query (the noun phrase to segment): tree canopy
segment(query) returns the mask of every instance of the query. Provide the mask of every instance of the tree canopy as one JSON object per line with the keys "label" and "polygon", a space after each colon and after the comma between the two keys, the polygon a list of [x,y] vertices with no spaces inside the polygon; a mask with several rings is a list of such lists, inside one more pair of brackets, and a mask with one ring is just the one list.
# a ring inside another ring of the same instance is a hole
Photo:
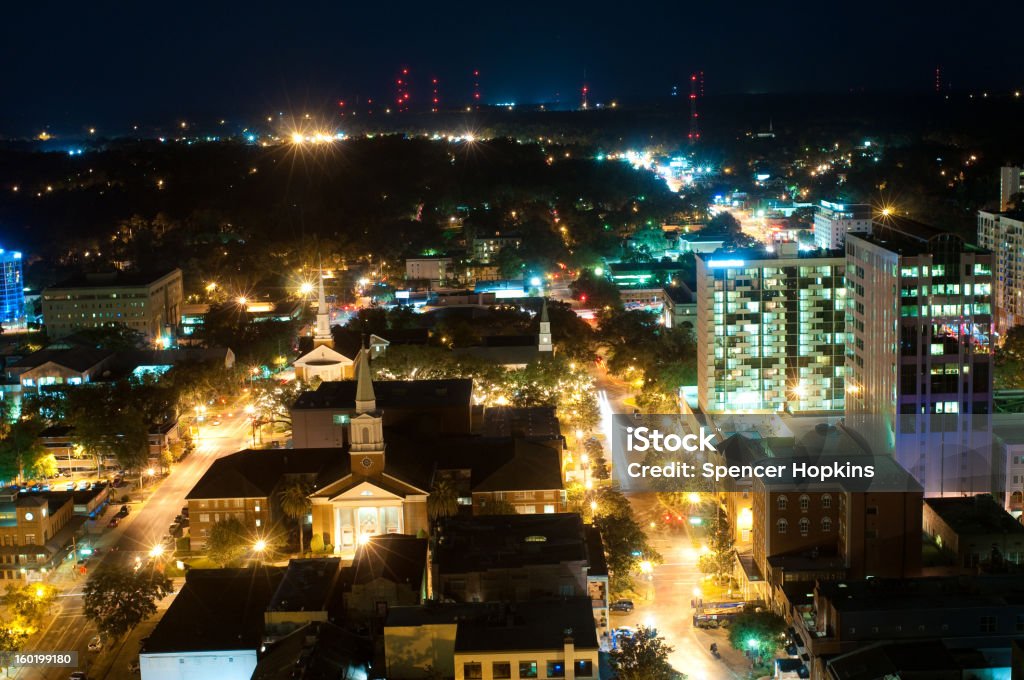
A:
{"label": "tree canopy", "polygon": [[112,567],[96,572],[86,584],[83,593],[83,610],[86,616],[95,623],[101,632],[115,638],[124,634],[156,612],[156,602],[172,593],[172,584],[169,578],[159,571],[146,568],[135,570],[124,567]]}

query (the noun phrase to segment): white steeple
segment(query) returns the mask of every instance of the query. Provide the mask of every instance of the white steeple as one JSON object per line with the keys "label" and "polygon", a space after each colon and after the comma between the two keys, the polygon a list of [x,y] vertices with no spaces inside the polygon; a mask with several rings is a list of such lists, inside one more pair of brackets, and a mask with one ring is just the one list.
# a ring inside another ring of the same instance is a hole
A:
{"label": "white steeple", "polygon": [[355,405],[357,412],[362,413],[370,412],[376,410],[375,394],[374,392],[369,363],[369,350],[362,348],[356,358],[356,372],[357,382],[355,400]]}
{"label": "white steeple", "polygon": [[539,316],[538,352],[553,352],[553,348],[552,339],[548,314],[546,298],[544,298]]}
{"label": "white steeple", "polygon": [[318,306],[314,342],[314,347],[322,345],[327,345],[332,348],[334,343],[330,325],[330,315],[325,296],[322,266],[318,273]]}

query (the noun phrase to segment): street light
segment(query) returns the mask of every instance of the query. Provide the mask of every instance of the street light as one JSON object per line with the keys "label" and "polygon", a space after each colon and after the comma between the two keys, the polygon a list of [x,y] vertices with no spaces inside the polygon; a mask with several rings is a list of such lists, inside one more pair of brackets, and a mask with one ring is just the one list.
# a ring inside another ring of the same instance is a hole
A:
{"label": "street light", "polygon": [[264,552],[267,547],[267,542],[263,539],[258,539],[255,543],[253,547],[255,552],[260,553]]}
{"label": "street light", "polygon": [[158,544],[153,547],[149,552],[149,556],[155,559],[161,557],[164,553],[164,549],[163,545]]}
{"label": "street light", "polygon": [[255,408],[252,404],[248,404],[244,409],[250,420],[251,428],[252,446],[255,450],[256,446],[256,434],[255,429],[256,423],[254,415],[255,413]]}

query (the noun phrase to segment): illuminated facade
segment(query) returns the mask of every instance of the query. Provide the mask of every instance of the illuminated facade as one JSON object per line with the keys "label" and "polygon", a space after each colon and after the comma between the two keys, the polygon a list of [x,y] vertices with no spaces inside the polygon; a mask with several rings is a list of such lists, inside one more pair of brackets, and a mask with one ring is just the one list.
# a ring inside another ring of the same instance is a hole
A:
{"label": "illuminated facade", "polygon": [[25,316],[24,284],[22,266],[22,253],[15,251],[6,251],[0,247],[0,323],[15,323],[21,321]]}
{"label": "illuminated facade", "polygon": [[864,204],[847,204],[822,200],[817,208],[814,217],[814,230],[815,244],[819,249],[834,250],[843,248],[847,234],[869,234],[871,230],[872,209],[870,205]]}
{"label": "illuminated facade", "polygon": [[165,336],[165,330],[176,328],[180,322],[183,293],[182,273],[179,268],[158,275],[118,272],[99,274],[84,274],[45,290],[42,295],[42,311],[48,335],[53,340],[69,335],[80,329],[122,325],[139,332],[152,341]]}
{"label": "illuminated facade", "polygon": [[992,332],[992,254],[967,245],[955,235],[938,233],[906,220],[892,221],[886,226],[875,224],[875,236],[850,236],[846,244],[848,289],[847,328],[847,423],[863,432],[876,452],[894,452],[898,462],[922,484],[927,495],[977,493],[993,491],[991,423],[993,355]]}
{"label": "illuminated facade", "polygon": [[1004,213],[978,211],[978,245],[993,252],[992,304],[995,315],[996,329],[1001,335],[1014,326],[1024,322],[1024,212]]}
{"label": "illuminated facade", "polygon": [[845,259],[839,254],[798,253],[794,244],[782,244],[776,253],[761,250],[697,256],[697,289],[698,393],[702,410],[713,413],[732,412],[822,411],[841,410],[844,406],[844,332],[846,292],[844,278]]}

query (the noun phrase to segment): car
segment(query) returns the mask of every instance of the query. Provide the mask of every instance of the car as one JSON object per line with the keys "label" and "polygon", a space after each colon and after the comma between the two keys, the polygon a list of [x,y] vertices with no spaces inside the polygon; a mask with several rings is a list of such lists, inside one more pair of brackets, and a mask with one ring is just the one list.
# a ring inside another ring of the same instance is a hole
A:
{"label": "car", "polygon": [[632,600],[626,599],[621,599],[614,602],[610,605],[610,610],[616,612],[621,612],[625,613],[632,612],[634,608],[634,604]]}
{"label": "car", "polygon": [[88,650],[91,652],[100,652],[103,648],[103,643],[102,638],[98,635],[91,638],[88,644]]}
{"label": "car", "polygon": [[635,633],[634,629],[628,626],[623,626],[615,629],[614,633],[616,637],[621,638],[631,638]]}
{"label": "car", "polygon": [[140,670],[140,664],[138,660],[134,660],[129,662],[128,667],[128,671],[131,673],[138,673]]}
{"label": "car", "polygon": [[212,426],[220,426],[222,422],[219,418],[218,419],[214,419],[211,423]]}
{"label": "car", "polygon": [[121,518],[118,516],[114,516],[109,520],[108,525],[109,528],[116,528],[119,524]]}
{"label": "car", "polygon": [[86,673],[82,671],[75,671],[69,676],[69,680],[88,680],[88,677]]}
{"label": "car", "polygon": [[128,505],[122,505],[120,509],[117,514],[118,516],[122,517],[126,517],[130,513],[130,509]]}

